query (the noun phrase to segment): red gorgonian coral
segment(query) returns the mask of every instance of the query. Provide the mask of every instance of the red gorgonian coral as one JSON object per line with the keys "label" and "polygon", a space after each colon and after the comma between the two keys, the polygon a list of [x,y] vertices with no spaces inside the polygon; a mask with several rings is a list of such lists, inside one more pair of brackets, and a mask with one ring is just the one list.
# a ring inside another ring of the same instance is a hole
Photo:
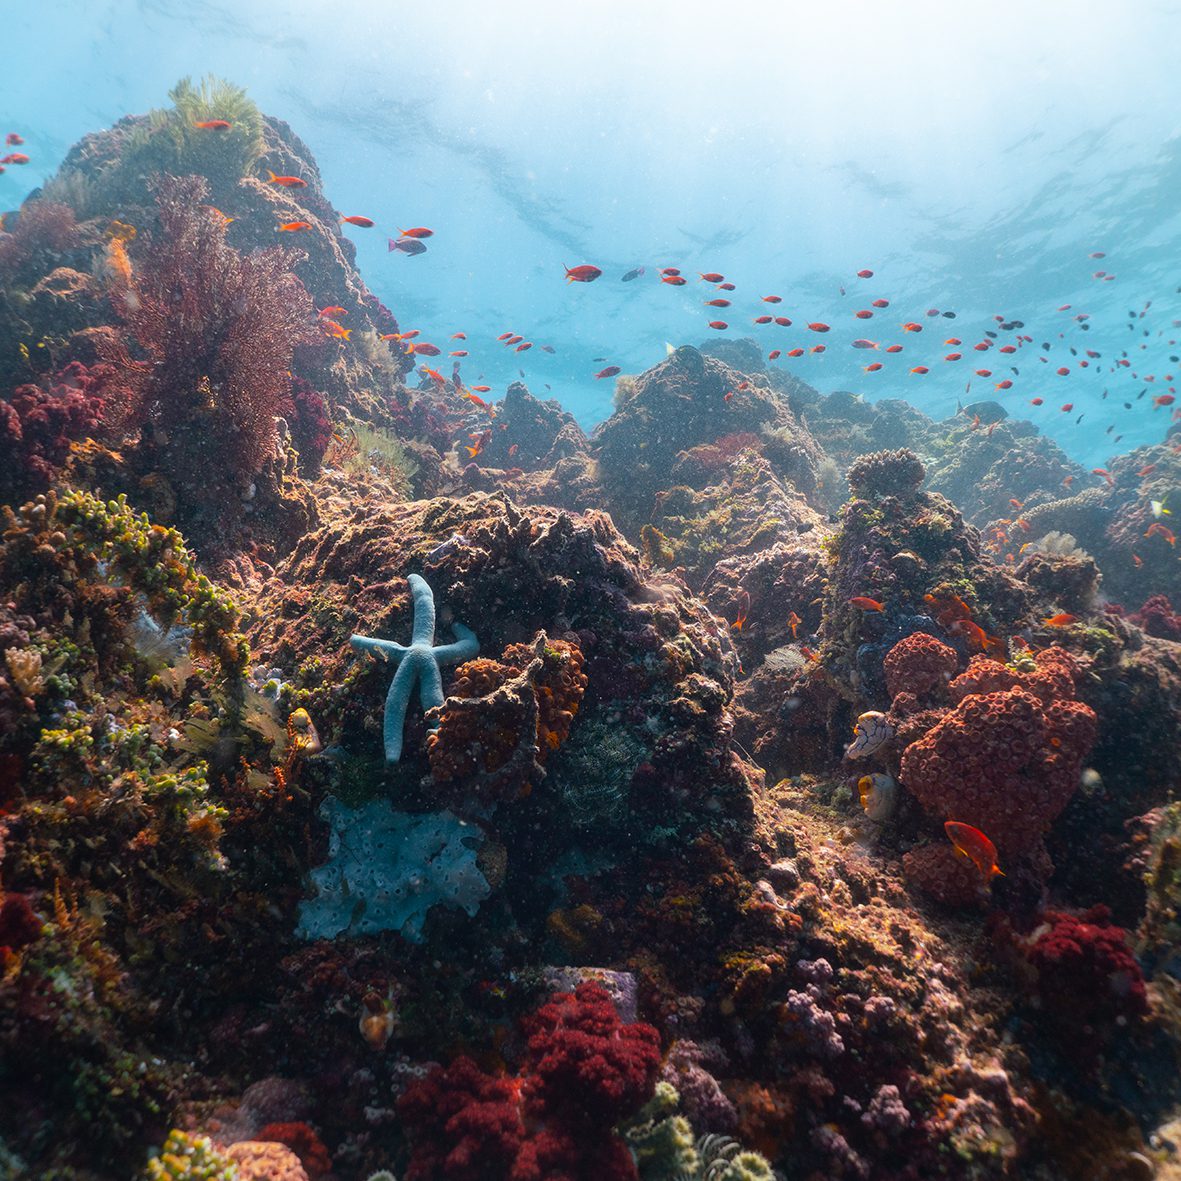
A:
{"label": "red gorgonian coral", "polygon": [[292,270],[298,255],[278,247],[242,255],[226,243],[226,220],[204,202],[209,191],[203,177],[164,177],[157,185],[158,222],[146,251],[129,280],[116,280],[111,296],[129,339],[115,338],[107,357],[131,391],[122,426],[141,432],[141,446],[157,454],[161,471],[200,503],[225,495],[218,478],[228,479],[239,493],[270,455],[276,439],[275,420],[290,392],[289,372],[295,346],[317,340],[313,302]]}

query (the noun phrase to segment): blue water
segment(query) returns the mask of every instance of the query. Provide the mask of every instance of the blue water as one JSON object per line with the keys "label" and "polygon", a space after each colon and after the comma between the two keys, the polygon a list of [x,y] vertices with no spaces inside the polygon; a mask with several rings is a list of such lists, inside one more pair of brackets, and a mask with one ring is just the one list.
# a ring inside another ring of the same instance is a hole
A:
{"label": "blue water", "polygon": [[[51,173],[74,140],[127,114],[162,105],[178,77],[212,72],[245,86],[264,111],[287,120],[311,148],[337,208],[376,219],[376,230],[351,230],[366,280],[403,322],[441,345],[455,331],[469,337],[464,379],[500,386],[522,370],[536,394],[558,397],[588,427],[611,412],[612,382],[593,380],[602,358],[636,373],[663,358],[665,345],[755,334],[764,350],[827,345],[825,352],[777,362],[820,389],[906,398],[935,416],[952,412],[980,358],[970,350],[995,315],[1022,320],[1035,343],[1010,360],[991,353],[965,401],[994,396],[995,381],[1015,381],[1002,398],[1089,464],[1163,435],[1172,412],[1150,404],[1175,371],[1181,218],[1180,6],[1139,0],[1117,6],[1048,2],[850,4],[512,3],[201,3],[195,0],[61,0],[4,6],[2,129],[24,134],[32,163],[0,175],[0,208],[12,208]],[[385,236],[412,223],[437,231],[424,256],[388,254]],[[737,285],[732,308],[714,312],[696,272],[718,270]],[[563,266],[591,262],[605,271],[595,284],[564,284]],[[896,358],[848,347],[855,336],[906,345]],[[494,338],[509,329],[536,343],[527,354],[506,353]],[[656,267],[679,266],[693,281],[679,290],[658,283]],[[792,317],[792,328],[752,326],[753,316],[770,311]],[[1104,354],[1089,370],[1077,370],[1070,344]],[[851,316],[879,296],[892,304],[867,322]],[[964,340],[962,362],[942,362],[950,336]],[[1131,371],[1106,372],[1123,348],[1133,349]],[[834,325],[825,338],[801,326],[814,319]],[[639,264],[649,273],[628,285],[619,276]],[[927,308],[956,311],[956,320],[925,318]],[[717,315],[732,325],[723,333],[705,327]],[[908,320],[924,323],[923,334],[900,332]],[[772,309],[758,299],[773,292],[785,301]],[[1088,312],[1089,332],[1071,317]]]}

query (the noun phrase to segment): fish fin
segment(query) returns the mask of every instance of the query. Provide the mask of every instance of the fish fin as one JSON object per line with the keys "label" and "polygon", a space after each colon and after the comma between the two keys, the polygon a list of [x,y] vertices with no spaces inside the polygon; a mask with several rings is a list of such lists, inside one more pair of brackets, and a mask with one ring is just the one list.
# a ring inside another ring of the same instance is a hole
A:
{"label": "fish fin", "polygon": [[277,174],[271,170],[267,169],[269,176],[269,181],[274,182],[277,178]]}

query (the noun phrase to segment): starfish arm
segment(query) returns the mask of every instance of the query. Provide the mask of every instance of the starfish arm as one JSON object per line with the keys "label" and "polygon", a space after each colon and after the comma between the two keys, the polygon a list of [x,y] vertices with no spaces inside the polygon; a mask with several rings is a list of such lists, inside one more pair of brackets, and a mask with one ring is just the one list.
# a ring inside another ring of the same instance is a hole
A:
{"label": "starfish arm", "polygon": [[402,749],[405,716],[413,687],[419,676],[419,663],[412,658],[400,664],[391,682],[386,698],[383,725],[383,738],[387,762],[394,763],[399,761]]}
{"label": "starfish arm", "polygon": [[392,641],[383,640],[355,634],[350,637],[350,643],[354,650],[360,653],[367,653],[383,661],[396,663],[400,661],[407,651],[405,647]]}
{"label": "starfish arm", "polygon": [[440,668],[432,653],[424,652],[416,664],[419,670],[418,681],[420,703],[424,711],[442,705],[444,701]]}
{"label": "starfish arm", "polygon": [[413,618],[411,646],[433,644],[435,629],[435,608],[433,591],[424,579],[416,574],[410,574],[408,578],[413,600]]}
{"label": "starfish arm", "polygon": [[441,665],[459,663],[474,658],[479,653],[479,643],[475,633],[462,624],[454,623],[452,629],[457,638],[455,643],[436,647],[432,650],[435,660]]}

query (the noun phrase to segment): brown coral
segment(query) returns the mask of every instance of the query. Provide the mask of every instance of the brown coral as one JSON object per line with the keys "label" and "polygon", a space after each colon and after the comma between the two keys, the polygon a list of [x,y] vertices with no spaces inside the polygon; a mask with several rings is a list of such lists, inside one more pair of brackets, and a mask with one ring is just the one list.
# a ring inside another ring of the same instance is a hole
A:
{"label": "brown coral", "polygon": [[500,659],[479,658],[465,663],[457,672],[451,695],[438,710],[439,726],[426,740],[434,784],[461,787],[463,798],[475,798],[483,802],[516,798],[544,775],[543,765],[549,753],[558,748],[567,736],[587,685],[581,650],[575,642],[548,639],[542,630],[530,644],[508,645]]}
{"label": "brown coral", "polygon": [[895,450],[880,451],[861,456],[850,468],[847,475],[848,485],[855,496],[873,499],[888,496],[906,496],[918,490],[926,475],[925,468],[915,453],[906,447]]}
{"label": "brown coral", "polygon": [[920,698],[946,686],[955,675],[958,667],[958,656],[954,649],[929,634],[918,632],[904,638],[892,646],[883,661],[887,688],[891,699],[905,691]]}

